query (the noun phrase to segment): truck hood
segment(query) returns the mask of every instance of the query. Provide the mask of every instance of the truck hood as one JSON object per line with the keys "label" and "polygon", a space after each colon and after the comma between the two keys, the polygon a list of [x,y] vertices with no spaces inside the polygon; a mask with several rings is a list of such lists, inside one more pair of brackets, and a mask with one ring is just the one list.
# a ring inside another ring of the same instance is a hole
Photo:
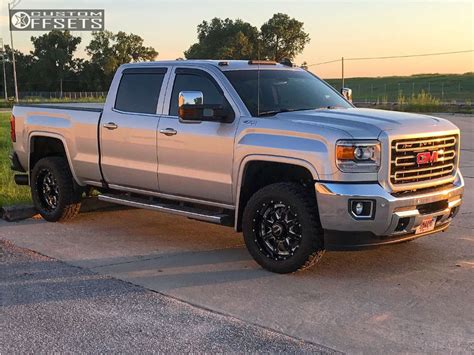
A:
{"label": "truck hood", "polygon": [[373,109],[366,109],[351,108],[347,109],[339,109],[313,110],[281,113],[276,116],[279,119],[288,120],[300,124],[304,124],[312,126],[321,126],[328,127],[345,131],[349,135],[355,138],[371,139],[376,138],[383,132],[396,131],[396,133],[418,133],[430,131],[436,131],[441,128],[444,129],[450,129],[454,127],[450,122],[439,118],[425,115]]}

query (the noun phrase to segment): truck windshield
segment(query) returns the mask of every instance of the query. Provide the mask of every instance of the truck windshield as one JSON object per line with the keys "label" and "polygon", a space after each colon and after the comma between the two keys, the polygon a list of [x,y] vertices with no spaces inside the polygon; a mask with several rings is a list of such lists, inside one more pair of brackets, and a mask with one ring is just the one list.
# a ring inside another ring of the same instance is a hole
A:
{"label": "truck windshield", "polygon": [[225,71],[224,73],[234,87],[248,109],[253,116],[267,116],[274,115],[281,112],[286,112],[327,108],[348,108],[352,106],[325,83],[308,72],[301,70],[273,70],[265,69],[263,70],[243,70]]}

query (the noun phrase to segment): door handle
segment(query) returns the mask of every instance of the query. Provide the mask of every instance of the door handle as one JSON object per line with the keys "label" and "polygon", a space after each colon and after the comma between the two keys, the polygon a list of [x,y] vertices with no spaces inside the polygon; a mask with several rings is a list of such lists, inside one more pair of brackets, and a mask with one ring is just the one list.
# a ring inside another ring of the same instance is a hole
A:
{"label": "door handle", "polygon": [[177,131],[175,129],[171,128],[168,128],[164,129],[160,129],[160,133],[165,135],[168,136],[172,136],[177,134]]}
{"label": "door handle", "polygon": [[118,128],[118,125],[113,122],[108,122],[103,125],[103,127],[108,129],[110,130],[114,130]]}

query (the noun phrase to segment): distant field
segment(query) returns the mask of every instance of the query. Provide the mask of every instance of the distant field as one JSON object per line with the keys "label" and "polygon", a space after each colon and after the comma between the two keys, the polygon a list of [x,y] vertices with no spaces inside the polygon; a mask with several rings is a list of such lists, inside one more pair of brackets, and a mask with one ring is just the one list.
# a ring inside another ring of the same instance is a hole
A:
{"label": "distant field", "polygon": [[[419,93],[423,90],[435,97],[447,102],[454,100],[464,103],[467,101],[474,102],[474,73],[466,73],[461,75],[451,74],[444,75],[438,74],[424,74],[408,76],[402,76],[367,78],[363,77],[357,78],[349,78],[345,80],[345,86],[353,89],[353,98],[355,102],[360,101],[377,101],[375,100],[394,102],[396,101],[400,93],[406,97]],[[324,79],[338,90],[341,86],[341,79]]]}
{"label": "distant field", "polygon": [[0,112],[0,206],[30,201],[30,191],[28,187],[16,185],[13,180],[13,173],[10,169],[10,163],[8,157],[9,152],[11,148],[10,135],[10,129],[9,122],[10,112]]}

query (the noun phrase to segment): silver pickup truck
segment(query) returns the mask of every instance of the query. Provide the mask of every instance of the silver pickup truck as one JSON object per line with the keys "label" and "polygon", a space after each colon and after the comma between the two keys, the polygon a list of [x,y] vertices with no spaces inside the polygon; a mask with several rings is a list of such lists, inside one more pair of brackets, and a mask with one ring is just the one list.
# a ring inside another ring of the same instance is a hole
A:
{"label": "silver pickup truck", "polygon": [[243,233],[248,251],[263,268],[280,273],[292,272],[309,267],[319,260],[326,249],[360,248],[406,241],[445,230],[460,209],[464,183],[459,168],[460,130],[447,120],[424,115],[357,108],[326,83],[307,71],[286,65],[262,61],[164,61],[122,65],[112,81],[105,105],[15,105],[11,119],[11,133],[14,149],[11,158],[17,184],[30,185],[34,203],[40,214],[48,221],[64,221],[78,214],[82,195],[93,187],[101,192],[100,199],[114,203],[172,213],[193,219],[230,226]]}

